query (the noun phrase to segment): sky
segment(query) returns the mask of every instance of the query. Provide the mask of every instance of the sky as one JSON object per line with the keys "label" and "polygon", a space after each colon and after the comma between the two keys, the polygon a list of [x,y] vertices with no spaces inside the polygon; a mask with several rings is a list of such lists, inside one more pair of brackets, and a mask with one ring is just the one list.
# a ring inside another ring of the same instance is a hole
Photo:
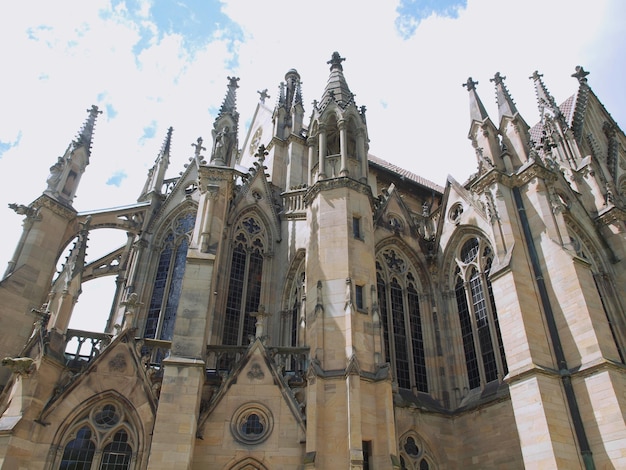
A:
{"label": "sky", "polygon": [[[327,62],[335,50],[345,57],[344,74],[358,106],[366,105],[370,153],[444,186],[448,174],[462,182],[476,170],[476,157],[467,136],[469,130],[468,93],[461,85],[470,76],[479,82],[477,90],[493,121],[498,121],[495,91],[489,79],[500,72],[524,119],[531,125],[539,119],[532,83],[528,78],[536,69],[559,104],[577,91],[577,81],[570,76],[579,64],[591,73],[587,81],[623,130],[626,123],[626,29],[626,2],[619,0],[353,0],[280,1],[218,0],[150,0],[30,1],[13,2],[0,18],[0,179],[0,221],[3,231],[0,247],[0,268],[3,273],[21,233],[21,218],[7,207],[8,203],[29,204],[45,189],[48,171],[78,132],[92,103],[103,111],[96,124],[90,161],[73,205],[79,211],[111,207],[135,202],[169,128],[173,125],[172,156],[168,177],[176,177],[192,154],[191,144],[200,136],[210,143],[212,125],[226,92],[227,76],[240,77],[237,101],[240,114],[240,146],[258,100],[257,90],[269,89],[271,105],[287,70],[295,67],[301,75],[306,117],[311,114],[311,101],[320,98],[329,74]],[[88,257],[93,260],[124,242],[124,234],[93,231]]]}

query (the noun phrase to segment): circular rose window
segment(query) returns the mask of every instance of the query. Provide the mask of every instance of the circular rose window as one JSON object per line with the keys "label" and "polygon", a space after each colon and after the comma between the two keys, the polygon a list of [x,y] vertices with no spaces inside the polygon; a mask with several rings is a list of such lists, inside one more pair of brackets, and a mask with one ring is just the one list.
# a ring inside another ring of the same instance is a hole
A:
{"label": "circular rose window", "polygon": [[273,427],[273,418],[270,412],[264,405],[257,403],[249,403],[242,406],[235,412],[231,421],[231,432],[237,441],[247,444],[257,444],[263,442],[271,434]]}

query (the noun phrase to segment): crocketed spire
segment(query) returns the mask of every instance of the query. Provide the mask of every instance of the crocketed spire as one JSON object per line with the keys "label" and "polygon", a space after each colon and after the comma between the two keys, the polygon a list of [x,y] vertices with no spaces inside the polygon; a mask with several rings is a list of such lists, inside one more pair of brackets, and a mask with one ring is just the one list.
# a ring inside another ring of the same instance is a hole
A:
{"label": "crocketed spire", "polygon": [[321,110],[325,108],[331,101],[335,101],[344,110],[349,104],[354,102],[354,95],[350,90],[343,74],[342,62],[346,59],[342,58],[338,52],[334,52],[331,58],[327,63],[331,65],[329,78],[321,99],[319,103],[319,109]]}

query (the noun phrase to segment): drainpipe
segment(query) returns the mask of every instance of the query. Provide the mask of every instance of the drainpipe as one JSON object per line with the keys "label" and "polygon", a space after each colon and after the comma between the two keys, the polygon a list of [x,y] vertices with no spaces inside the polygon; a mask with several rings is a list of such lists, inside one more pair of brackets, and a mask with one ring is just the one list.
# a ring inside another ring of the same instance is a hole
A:
{"label": "drainpipe", "polygon": [[540,296],[541,303],[544,311],[549,333],[555,354],[571,418],[573,423],[576,436],[580,447],[580,451],[586,470],[595,470],[595,467],[592,454],[583,424],[582,419],[571,380],[571,376],[566,361],[555,320],[536,249],[530,228],[519,188],[512,188],[515,203],[523,230],[524,239],[530,256],[533,273]]}

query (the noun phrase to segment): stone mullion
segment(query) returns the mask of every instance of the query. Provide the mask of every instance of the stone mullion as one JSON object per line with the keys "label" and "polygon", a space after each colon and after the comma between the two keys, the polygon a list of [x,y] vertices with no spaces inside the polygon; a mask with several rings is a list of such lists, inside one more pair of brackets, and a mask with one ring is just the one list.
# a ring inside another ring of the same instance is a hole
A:
{"label": "stone mullion", "polygon": [[414,371],[414,361],[412,344],[413,342],[411,324],[408,301],[408,290],[406,285],[402,285],[402,298],[404,322],[405,346],[407,349],[407,354],[409,374],[409,382],[413,391],[416,391],[416,379]]}
{"label": "stone mullion", "polygon": [[494,357],[496,364],[499,380],[502,380],[504,375],[504,365],[502,362],[500,352],[500,342],[498,341],[495,318],[496,312],[493,311],[489,291],[487,287],[487,276],[482,270],[480,275],[484,298],[485,298],[485,304],[488,316],[489,328],[490,335],[493,349]]}
{"label": "stone mullion", "polygon": [[248,247],[245,248],[246,256],[244,271],[244,278],[241,295],[242,299],[240,307],[239,317],[238,334],[237,332],[238,339],[238,343],[243,344],[243,330],[245,322],[245,316],[249,313],[246,310],[246,303],[248,287],[249,278],[249,274],[250,255],[252,250]]}

